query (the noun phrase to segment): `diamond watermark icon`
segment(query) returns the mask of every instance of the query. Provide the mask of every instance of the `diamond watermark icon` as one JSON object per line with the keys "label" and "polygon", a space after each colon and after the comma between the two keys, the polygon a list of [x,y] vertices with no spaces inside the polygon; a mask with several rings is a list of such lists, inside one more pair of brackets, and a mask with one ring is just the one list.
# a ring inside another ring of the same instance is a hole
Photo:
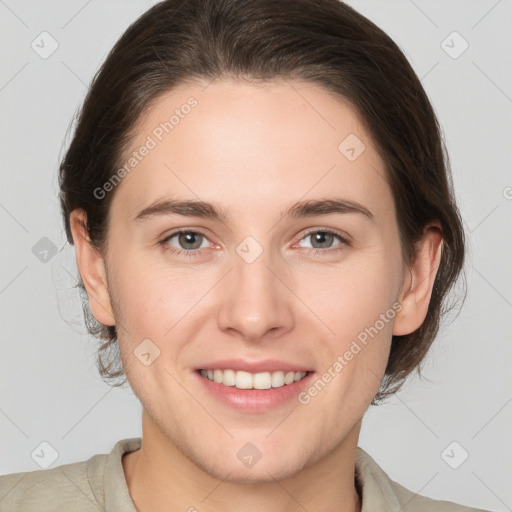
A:
{"label": "diamond watermark icon", "polygon": [[354,134],[350,134],[339,144],[338,149],[350,162],[354,161],[365,151],[366,147],[364,143]]}
{"label": "diamond watermark icon", "polygon": [[43,59],[47,59],[58,49],[59,45],[57,41],[47,31],[43,31],[33,40],[31,44],[31,48]]}
{"label": "diamond watermark icon", "polygon": [[456,31],[452,31],[441,43],[441,48],[453,59],[457,59],[469,48],[469,43],[465,40],[461,34]]}
{"label": "diamond watermark icon", "polygon": [[248,263],[252,263],[263,253],[263,249],[261,245],[252,237],[248,236],[237,246],[236,251],[242,259]]}
{"label": "diamond watermark icon", "polygon": [[469,456],[469,454],[459,442],[453,440],[441,453],[441,458],[453,469],[457,469],[466,461]]}
{"label": "diamond watermark icon", "polygon": [[32,248],[32,253],[43,263],[47,263],[50,259],[54,257],[58,250],[54,243],[46,237],[42,237]]}
{"label": "diamond watermark icon", "polygon": [[160,350],[157,345],[153,343],[150,339],[144,339],[135,349],[133,353],[145,366],[151,365],[160,355]]}
{"label": "diamond watermark icon", "polygon": [[251,468],[262,458],[262,453],[253,443],[247,442],[237,453],[237,457],[246,467]]}
{"label": "diamond watermark icon", "polygon": [[46,441],[42,441],[31,453],[31,458],[43,469],[49,468],[58,457],[59,455],[57,451],[51,444]]}

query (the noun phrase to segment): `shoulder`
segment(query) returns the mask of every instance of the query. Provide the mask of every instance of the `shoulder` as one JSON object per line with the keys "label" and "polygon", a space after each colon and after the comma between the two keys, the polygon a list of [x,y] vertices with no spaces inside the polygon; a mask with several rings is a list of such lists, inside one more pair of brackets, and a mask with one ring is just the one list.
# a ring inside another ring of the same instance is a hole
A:
{"label": "shoulder", "polygon": [[0,477],[0,501],[1,509],[7,512],[41,510],[47,511],[60,509],[64,506],[71,510],[78,512],[86,512],[98,509],[97,501],[87,480],[87,469],[88,461],[63,465],[51,469],[9,474]]}
{"label": "shoulder", "polygon": [[471,508],[447,501],[437,500],[422,496],[407,489],[391,479],[373,459],[367,452],[358,446],[356,454],[356,471],[357,479],[362,491],[362,512],[369,512],[377,509],[383,512],[465,512],[488,512],[481,509]]}
{"label": "shoulder", "polygon": [[[123,479],[122,484],[126,485],[122,471],[121,458],[123,453],[136,446],[139,439],[130,439],[117,442],[110,454],[98,454],[85,461],[62,465],[51,469],[14,473],[0,476],[0,510],[7,512],[23,512],[42,511],[49,512],[67,510],[75,512],[97,512],[104,509],[105,503],[105,486],[113,484],[113,480]],[[111,470],[111,466],[116,470],[115,475]]]}

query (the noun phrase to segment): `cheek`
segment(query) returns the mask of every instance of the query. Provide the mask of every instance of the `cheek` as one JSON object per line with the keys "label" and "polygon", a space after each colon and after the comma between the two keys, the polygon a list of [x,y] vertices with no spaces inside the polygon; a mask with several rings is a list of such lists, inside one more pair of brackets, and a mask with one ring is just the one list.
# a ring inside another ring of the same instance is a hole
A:
{"label": "cheek", "polygon": [[377,250],[363,254],[355,254],[339,265],[315,269],[310,272],[306,271],[296,280],[299,297],[304,297],[305,301],[312,311],[316,312],[330,330],[334,332],[339,339],[346,340],[357,335],[361,330],[374,324],[379,317],[391,308],[396,300],[400,283],[400,258],[396,257],[391,258],[382,250]]}
{"label": "cheek", "polygon": [[[379,388],[387,363],[391,344],[393,324],[398,305],[396,301],[400,280],[400,269],[401,261],[399,257],[390,258],[384,249],[376,249],[347,259],[346,264],[336,267],[324,268],[321,272],[305,273],[301,280],[302,284],[301,296],[308,297],[308,305],[322,321],[321,327],[327,334],[323,339],[323,346],[317,352],[321,360],[321,380],[326,371],[325,381],[330,381],[325,398],[337,404],[336,410],[343,411],[348,406],[360,412],[365,409]],[[313,397],[324,386],[320,381],[311,391]]]}
{"label": "cheek", "polygon": [[[213,267],[207,270],[200,270],[188,268],[171,268],[170,264],[165,265],[161,262],[150,263],[125,259],[119,269],[118,277],[113,285],[119,298],[118,308],[115,312],[122,328],[118,330],[121,358],[128,378],[138,395],[155,386],[173,385],[173,381],[164,370],[175,371],[181,368],[189,346],[196,347],[193,341],[198,339],[213,309],[211,292],[219,278]],[[157,349],[152,349],[159,355],[150,366],[144,366],[136,356],[141,353],[144,340],[149,340],[156,345]]]}
{"label": "cheek", "polygon": [[141,336],[162,338],[178,321],[189,313],[201,297],[205,295],[215,282],[214,272],[210,270],[196,270],[192,268],[179,267],[175,268],[162,256],[157,259],[131,258],[119,259],[118,274],[115,283],[116,294],[120,299],[120,312],[128,331]]}

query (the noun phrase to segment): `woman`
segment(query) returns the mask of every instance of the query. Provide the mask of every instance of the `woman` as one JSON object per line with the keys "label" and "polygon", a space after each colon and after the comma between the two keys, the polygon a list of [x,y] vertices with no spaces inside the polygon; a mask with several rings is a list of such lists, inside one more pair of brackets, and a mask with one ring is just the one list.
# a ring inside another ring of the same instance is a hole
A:
{"label": "woman", "polygon": [[357,444],[363,415],[369,406],[394,393],[422,361],[437,333],[445,298],[460,273],[464,257],[464,235],[453,195],[437,121],[421,84],[398,47],[375,25],[338,0],[300,1],[167,0],[153,7],[125,32],[98,73],[85,100],[73,139],[60,167],[61,204],[68,240],[75,245],[78,268],[87,300],[89,330],[104,341],[99,354],[100,371],[107,380],[125,377],[143,405],[142,438],[119,441],[110,455],[34,473],[1,477],[5,510],[207,510],[334,510],[339,511],[476,510],[419,496],[391,480]]}

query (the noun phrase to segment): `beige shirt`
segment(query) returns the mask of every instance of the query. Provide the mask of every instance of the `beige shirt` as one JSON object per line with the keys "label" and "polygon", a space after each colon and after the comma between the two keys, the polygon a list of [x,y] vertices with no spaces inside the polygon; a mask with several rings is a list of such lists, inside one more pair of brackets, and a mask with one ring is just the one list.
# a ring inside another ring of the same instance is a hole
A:
{"label": "beige shirt", "polygon": [[[141,444],[141,438],[118,440],[110,454],[98,454],[85,461],[63,465],[51,469],[20,473],[16,473],[0,476],[0,511],[5,512],[94,512],[100,511],[113,512],[137,512],[129,493],[122,465],[122,455],[139,449]],[[358,446],[356,456],[356,475],[362,491],[362,512],[485,512],[477,509],[461,506],[451,502],[434,500],[417,495],[390,479],[387,475],[365,451]]]}

